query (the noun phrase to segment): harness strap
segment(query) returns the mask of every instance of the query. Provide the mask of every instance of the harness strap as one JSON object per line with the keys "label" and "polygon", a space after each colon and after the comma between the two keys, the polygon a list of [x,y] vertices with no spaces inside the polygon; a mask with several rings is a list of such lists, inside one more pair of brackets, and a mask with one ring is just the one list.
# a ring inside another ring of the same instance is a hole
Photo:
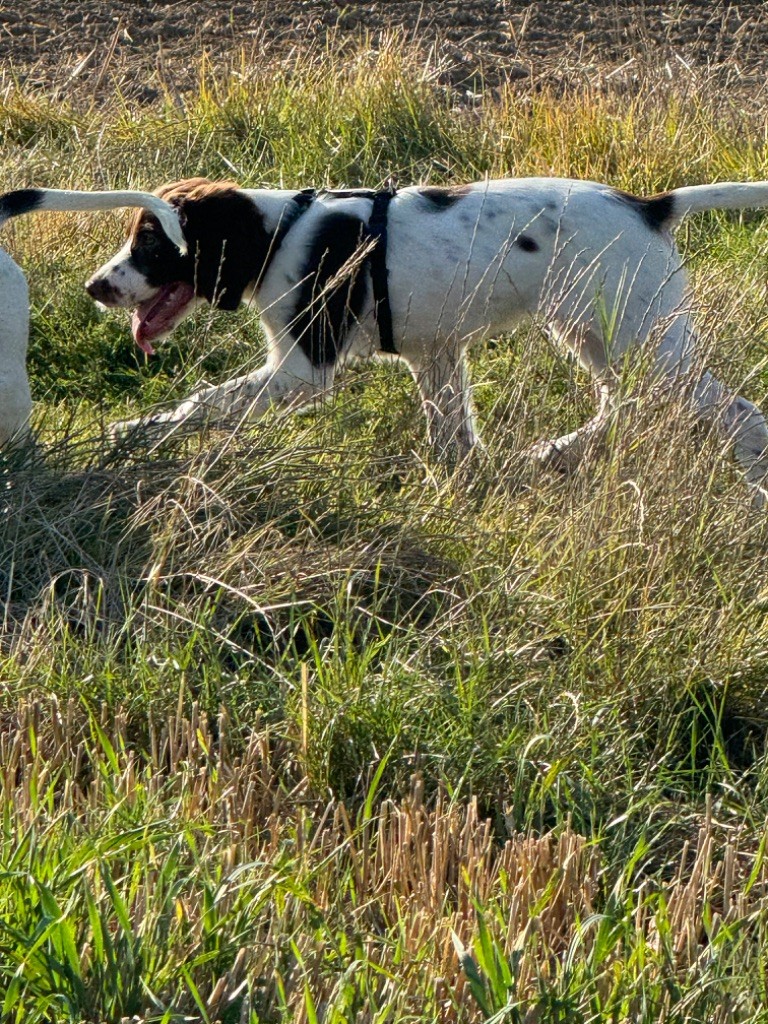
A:
{"label": "harness strap", "polygon": [[292,197],[293,209],[286,207],[281,215],[277,228],[273,234],[265,260],[258,277],[256,288],[260,286],[272,262],[280,248],[285,237],[294,224],[309,207],[317,196],[317,191],[313,188],[305,188]]}
{"label": "harness strap", "polygon": [[374,302],[374,315],[378,325],[381,351],[397,356],[398,351],[394,343],[392,316],[388,284],[388,271],[386,266],[387,244],[387,220],[389,203],[397,192],[391,182],[388,187],[374,193],[372,212],[368,223],[367,236],[375,243],[369,256]]}
{"label": "harness strap", "polygon": [[312,188],[303,189],[292,198],[293,208],[284,210],[277,228],[272,238],[267,256],[260,272],[257,284],[258,288],[289,230],[309,207],[319,194],[327,194],[340,198],[363,197],[372,199],[372,209],[366,231],[367,238],[374,243],[368,258],[371,275],[374,303],[374,315],[378,326],[381,351],[391,354],[399,354],[394,342],[392,316],[388,284],[388,271],[386,266],[387,244],[387,221],[389,204],[397,192],[392,182],[386,188],[377,191],[355,190],[323,190],[319,192]]}

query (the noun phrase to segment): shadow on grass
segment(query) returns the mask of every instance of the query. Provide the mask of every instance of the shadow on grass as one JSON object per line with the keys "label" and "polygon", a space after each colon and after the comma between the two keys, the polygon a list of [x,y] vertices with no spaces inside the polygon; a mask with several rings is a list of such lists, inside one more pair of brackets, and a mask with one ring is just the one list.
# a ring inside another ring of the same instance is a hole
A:
{"label": "shadow on grass", "polygon": [[[342,627],[353,641],[356,634],[425,626],[437,613],[458,573],[444,559],[432,553],[392,511],[397,491],[380,481],[350,480],[342,465],[329,463],[327,449],[266,450],[234,443],[180,439],[151,450],[107,448],[100,438],[63,441],[6,464],[0,535],[0,594],[6,651],[27,645],[44,624],[90,642],[115,644],[139,633],[145,638],[163,632],[180,637],[209,629],[218,641],[222,667],[233,672],[254,659],[276,660],[289,653],[302,657]],[[375,501],[360,503],[360,488],[378,496]]]}

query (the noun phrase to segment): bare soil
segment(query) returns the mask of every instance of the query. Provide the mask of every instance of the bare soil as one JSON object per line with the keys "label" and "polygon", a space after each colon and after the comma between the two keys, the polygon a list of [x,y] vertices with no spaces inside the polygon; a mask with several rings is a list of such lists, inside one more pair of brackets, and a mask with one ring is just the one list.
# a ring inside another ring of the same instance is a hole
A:
{"label": "bare soil", "polygon": [[85,95],[98,101],[119,91],[133,100],[151,102],[168,90],[180,93],[195,86],[203,53],[213,66],[283,58],[312,44],[340,47],[347,38],[357,36],[375,48],[384,34],[397,33],[440,58],[447,80],[458,87],[473,89],[511,77],[564,86],[595,71],[631,66],[635,62],[667,63],[670,74],[706,70],[734,88],[759,89],[768,63],[768,5],[760,2],[725,3],[690,0],[684,3],[626,2],[472,0],[343,2],[339,0],[259,0],[249,3],[192,0],[114,4],[93,0],[67,4],[59,0],[14,0],[0,4],[0,86],[15,82],[63,96]]}

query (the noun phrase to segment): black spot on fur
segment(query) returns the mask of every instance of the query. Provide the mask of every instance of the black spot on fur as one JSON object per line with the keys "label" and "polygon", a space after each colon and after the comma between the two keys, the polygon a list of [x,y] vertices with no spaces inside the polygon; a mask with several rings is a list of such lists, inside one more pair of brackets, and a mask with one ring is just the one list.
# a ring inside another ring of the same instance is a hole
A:
{"label": "black spot on fur", "polygon": [[349,325],[361,315],[367,294],[367,276],[363,262],[348,272],[344,269],[364,240],[364,223],[357,217],[339,212],[329,212],[323,217],[309,250],[305,263],[299,276],[303,284],[298,288],[292,330],[300,347],[314,366],[328,365],[333,363],[342,347]]}
{"label": "black spot on fur", "polygon": [[640,215],[646,226],[653,230],[658,231],[664,227],[674,213],[674,196],[667,192],[651,197],[638,197],[618,189],[611,189],[612,194],[618,199],[631,207]]}
{"label": "black spot on fur", "polygon": [[7,193],[0,198],[0,220],[28,213],[41,205],[43,198],[43,190],[31,188],[18,190]]}
{"label": "black spot on fur", "polygon": [[517,238],[516,243],[523,251],[531,253],[539,251],[539,245],[534,239],[526,235],[521,235]]}
{"label": "black spot on fur", "polygon": [[419,189],[419,194],[429,201],[431,209],[436,212],[448,209],[468,193],[468,186],[447,187],[431,186],[427,186]]}

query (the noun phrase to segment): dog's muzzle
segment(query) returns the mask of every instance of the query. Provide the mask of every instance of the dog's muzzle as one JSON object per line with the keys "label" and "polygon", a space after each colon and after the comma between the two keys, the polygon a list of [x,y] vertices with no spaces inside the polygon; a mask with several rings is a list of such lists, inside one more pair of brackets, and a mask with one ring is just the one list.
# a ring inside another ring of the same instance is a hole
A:
{"label": "dog's muzzle", "polygon": [[122,294],[121,290],[117,288],[106,278],[96,275],[86,282],[85,289],[91,298],[98,302],[108,306],[118,304],[122,298]]}

